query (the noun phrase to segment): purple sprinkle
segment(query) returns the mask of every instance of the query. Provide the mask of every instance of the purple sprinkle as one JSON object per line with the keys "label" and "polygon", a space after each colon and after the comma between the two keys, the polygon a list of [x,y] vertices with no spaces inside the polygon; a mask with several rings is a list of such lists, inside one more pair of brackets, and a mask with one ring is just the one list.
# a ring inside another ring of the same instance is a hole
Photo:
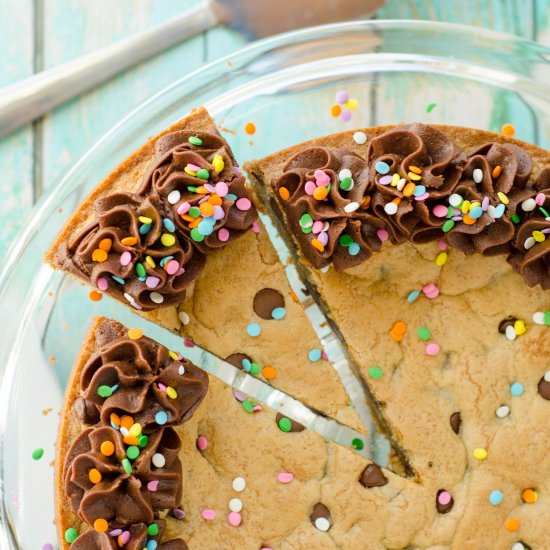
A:
{"label": "purple sprinkle", "polygon": [[146,279],[146,286],[149,288],[155,288],[159,285],[160,281],[160,278],[152,276],[148,276]]}
{"label": "purple sprinkle", "polygon": [[338,104],[342,104],[346,103],[349,99],[349,93],[345,91],[338,91],[336,95],[336,100]]}
{"label": "purple sprinkle", "polygon": [[215,187],[211,184],[210,183],[206,183],[204,186],[210,193],[214,193],[216,192]]}
{"label": "purple sprinkle", "polygon": [[340,117],[342,121],[347,122],[351,120],[352,114],[350,110],[346,109],[342,109],[342,111]]}
{"label": "purple sprinkle", "polygon": [[389,185],[392,181],[392,176],[388,175],[384,175],[386,176],[382,176],[379,180],[379,183],[382,185]]}
{"label": "purple sprinkle", "polygon": [[206,201],[210,198],[208,195],[204,195],[203,197],[199,199],[198,204],[200,204]]}
{"label": "purple sprinkle", "polygon": [[244,394],[237,390],[233,390],[233,394],[236,399],[241,402],[245,401],[246,398]]}
{"label": "purple sprinkle", "polygon": [[50,543],[46,543],[42,546],[42,550],[54,550],[54,548],[52,544]]}
{"label": "purple sprinkle", "polygon": [[116,529],[108,533],[112,537],[116,537],[122,534],[122,529]]}
{"label": "purple sprinkle", "polygon": [[324,231],[323,231],[319,233],[317,238],[322,245],[325,246],[328,244],[328,234]]}
{"label": "purple sprinkle", "polygon": [[487,196],[483,198],[482,203],[482,210],[485,211],[486,211],[489,205],[490,200],[488,196]]}
{"label": "purple sprinkle", "polygon": [[176,519],[184,519],[186,514],[185,513],[182,509],[176,508],[174,509],[172,509],[172,513]]}
{"label": "purple sprinkle", "polygon": [[544,230],[543,228],[541,232],[544,234],[550,234],[550,228],[545,228]]}
{"label": "purple sprinkle", "polygon": [[451,219],[454,221],[462,221],[462,216],[453,216]]}
{"label": "purple sprinkle", "polygon": [[222,207],[223,206],[216,205],[214,208],[213,219],[217,221],[222,219],[225,217],[225,213]]}

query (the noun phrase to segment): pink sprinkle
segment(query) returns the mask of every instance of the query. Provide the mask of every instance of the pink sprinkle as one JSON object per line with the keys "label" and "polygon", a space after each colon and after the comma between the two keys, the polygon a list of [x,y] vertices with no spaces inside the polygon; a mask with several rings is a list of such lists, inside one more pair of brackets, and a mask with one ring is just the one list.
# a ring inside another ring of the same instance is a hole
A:
{"label": "pink sprinkle", "polygon": [[216,516],[216,512],[214,510],[210,509],[205,509],[201,512],[201,517],[202,515],[203,519],[210,521],[210,520],[214,520]]}
{"label": "pink sprinkle", "polygon": [[242,518],[240,513],[236,512],[230,512],[227,517],[228,521],[230,525],[236,527],[240,525],[242,521]]}
{"label": "pink sprinkle", "polygon": [[120,543],[123,545],[127,544],[130,539],[131,536],[130,531],[124,531],[120,536]]}
{"label": "pink sprinkle", "polygon": [[431,283],[429,284],[424,286],[422,290],[425,295],[429,298],[432,299],[436,298],[439,294],[439,290],[437,286],[435,284]]}
{"label": "pink sprinkle", "polygon": [[41,550],[54,550],[54,548],[52,544],[50,543],[45,543],[44,545],[43,543]]}
{"label": "pink sprinkle", "polygon": [[115,537],[121,535],[123,531],[121,530],[123,529],[116,529],[110,532],[109,533],[110,536]]}
{"label": "pink sprinkle", "polygon": [[129,265],[132,260],[132,256],[130,252],[128,251],[126,251],[121,255],[120,259],[120,263],[122,266],[126,266]]}
{"label": "pink sprinkle", "polygon": [[185,215],[189,210],[191,207],[190,203],[186,201],[184,202],[178,206],[177,211],[177,213],[181,216]]}
{"label": "pink sprinkle", "polygon": [[213,219],[217,221],[221,220],[225,217],[225,213],[223,207],[219,205],[215,205],[214,208],[214,212],[212,216]]}
{"label": "pink sprinkle", "polygon": [[159,285],[160,281],[161,280],[157,277],[153,276],[148,276],[145,282],[147,287],[150,288],[155,288]]}
{"label": "pink sprinkle", "polygon": [[338,104],[344,104],[348,101],[349,97],[349,93],[345,91],[338,91],[336,95],[336,100]]}
{"label": "pink sprinkle", "polygon": [[190,170],[194,172],[196,172],[200,170],[201,168],[199,166],[189,163],[188,163],[186,167]]}
{"label": "pink sprinkle", "polygon": [[306,194],[310,195],[311,197],[313,194],[313,193],[317,186],[315,182],[313,181],[309,181],[307,182],[306,182],[304,187]]}
{"label": "pink sprinkle", "polygon": [[178,271],[180,267],[178,262],[175,260],[170,260],[165,266],[165,268],[166,272],[170,275],[174,275]]}
{"label": "pink sprinkle", "polygon": [[185,338],[183,341],[185,347],[192,348],[196,347],[195,346],[194,342],[192,340]]}
{"label": "pink sprinkle", "polygon": [[443,218],[447,215],[448,209],[446,206],[439,204],[434,207],[432,211],[433,215],[439,218]]}
{"label": "pink sprinkle", "polygon": [[201,436],[198,436],[196,444],[198,449],[201,451],[207,450],[206,449],[208,444],[207,438],[205,436],[199,435]]}
{"label": "pink sprinkle", "polygon": [[221,181],[217,183],[216,182],[215,188],[216,194],[220,197],[224,197],[228,194],[229,190],[228,186],[226,182]]}
{"label": "pink sprinkle", "polygon": [[485,211],[487,210],[488,206],[489,206],[490,200],[488,196],[487,196],[483,198],[482,203],[482,210]]}
{"label": "pink sprinkle", "polygon": [[318,220],[314,222],[312,227],[312,231],[314,234],[318,234],[322,231],[323,231],[324,226],[324,222],[319,220]]}
{"label": "pink sprinkle", "polygon": [[233,394],[237,401],[238,400],[239,402],[243,402],[246,398],[244,394],[237,390],[233,390]]}
{"label": "pink sprinkle", "polygon": [[153,492],[157,491],[159,483],[159,481],[157,480],[151,480],[153,481],[149,481],[147,485],[147,489],[152,492]]}
{"label": "pink sprinkle", "polygon": [[438,344],[431,342],[426,345],[426,349],[425,350],[427,355],[432,356],[436,356],[440,351],[440,347]]}
{"label": "pink sprinkle", "polygon": [[185,273],[185,269],[182,267],[180,267],[176,273],[175,275],[178,276],[180,276],[184,274]]}
{"label": "pink sprinkle", "polygon": [[256,219],[252,224],[252,231],[256,233],[258,233],[260,232],[260,228],[258,223]]}
{"label": "pink sprinkle", "polygon": [[319,233],[318,238],[319,242],[325,246],[328,244],[328,235],[325,231],[321,231],[323,232]]}
{"label": "pink sprinkle", "polygon": [[314,176],[316,181],[316,185],[326,187],[330,182],[330,177],[325,171],[318,169],[314,171]]}
{"label": "pink sprinkle", "polygon": [[282,472],[278,474],[278,482],[286,484],[292,482],[294,478],[293,474],[288,472]]}
{"label": "pink sprinkle", "polygon": [[321,358],[324,360],[328,361],[328,357],[325,351],[323,350],[321,353]]}
{"label": "pink sprinkle", "polygon": [[389,236],[389,232],[383,229],[381,229],[377,231],[377,237],[378,237],[380,241],[384,242],[384,241],[388,240]]}
{"label": "pink sprinkle", "polygon": [[255,404],[253,408],[253,412],[259,412],[264,409],[263,408],[262,405],[258,404]]}
{"label": "pink sprinkle", "polygon": [[224,227],[222,227],[218,232],[218,239],[222,242],[227,242],[229,238],[230,234],[230,232]]}
{"label": "pink sprinkle", "polygon": [[263,547],[259,550],[272,550],[272,548],[268,547]]}
{"label": "pink sprinkle", "polygon": [[545,197],[544,193],[538,193],[536,196],[535,201],[538,206],[543,206],[545,201]]}
{"label": "pink sprinkle", "polygon": [[541,232],[544,234],[550,234],[550,228],[545,228],[544,230],[543,228]]}
{"label": "pink sprinkle", "polygon": [[108,288],[108,282],[105,278],[101,277],[97,279],[97,285],[98,289],[102,291],[106,291]]}
{"label": "pink sprinkle", "polygon": [[159,389],[163,392],[166,393],[166,389],[167,389],[166,385],[163,385],[165,384],[159,382],[158,385]]}
{"label": "pink sprinkle", "polygon": [[443,251],[447,249],[447,244],[441,239],[438,240],[438,245],[439,249]]}
{"label": "pink sprinkle", "polygon": [[343,108],[340,116],[341,120],[347,122],[350,120],[351,120],[352,114],[350,110]]}
{"label": "pink sprinkle", "polygon": [[184,510],[183,510],[179,508],[174,508],[176,509],[172,509],[172,513],[176,519],[184,519],[186,514],[185,514]]}
{"label": "pink sprinkle", "polygon": [[251,202],[248,198],[244,197],[242,197],[236,201],[236,206],[239,210],[243,211],[247,211],[252,207]]}
{"label": "pink sprinkle", "polygon": [[216,191],[215,187],[212,184],[208,183],[207,183],[203,186],[211,193],[215,193]]}
{"label": "pink sprinkle", "polygon": [[423,201],[424,201],[429,198],[429,194],[430,193],[426,192],[421,195],[417,196],[414,197],[415,200],[420,202]]}
{"label": "pink sprinkle", "polygon": [[392,176],[388,175],[384,175],[379,179],[379,183],[382,185],[389,185],[392,181]]}
{"label": "pink sprinkle", "polygon": [[442,491],[438,496],[438,502],[442,505],[446,505],[450,503],[451,499],[451,494],[447,491]]}

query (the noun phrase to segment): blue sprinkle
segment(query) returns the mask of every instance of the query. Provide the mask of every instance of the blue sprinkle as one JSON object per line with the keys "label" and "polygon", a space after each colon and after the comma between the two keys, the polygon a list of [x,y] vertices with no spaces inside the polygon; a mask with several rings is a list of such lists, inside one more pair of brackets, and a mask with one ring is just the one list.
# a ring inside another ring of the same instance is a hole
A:
{"label": "blue sprinkle", "polygon": [[167,256],[163,258],[162,258],[160,262],[159,263],[160,267],[164,267],[165,264],[172,259],[173,259],[173,256]]}
{"label": "blue sprinkle", "polygon": [[138,280],[142,282],[145,282],[147,277],[145,276],[141,277],[138,277]]}
{"label": "blue sprinkle", "polygon": [[418,197],[419,196],[423,195],[426,191],[426,187],[423,185],[416,185],[413,195]]}
{"label": "blue sprinkle", "polygon": [[257,323],[251,323],[247,326],[246,330],[247,334],[252,337],[256,337],[260,335],[262,330],[260,325]]}
{"label": "blue sprinkle", "polygon": [[145,235],[151,230],[152,224],[144,224],[140,226],[139,231],[140,235]]}
{"label": "blue sprinkle", "polygon": [[517,397],[521,396],[524,392],[525,390],[523,385],[519,382],[514,382],[510,387],[510,391],[511,395]]}
{"label": "blue sprinkle", "polygon": [[380,161],[375,164],[375,168],[378,173],[382,174],[386,174],[388,173],[390,169],[389,165],[386,162]]}
{"label": "blue sprinkle", "polygon": [[313,349],[308,352],[308,357],[310,361],[314,363],[320,360],[322,354],[321,350],[317,349]]}
{"label": "blue sprinkle", "polygon": [[229,193],[223,198],[230,200],[235,201],[237,200],[237,196],[235,194]]}
{"label": "blue sprinkle", "polygon": [[155,420],[157,424],[162,425],[166,424],[168,420],[168,416],[166,412],[164,411],[160,411],[155,414]]}
{"label": "blue sprinkle", "polygon": [[407,302],[412,303],[415,301],[416,301],[420,294],[420,291],[416,290],[414,290],[409,294],[407,298]]}
{"label": "blue sprinkle", "polygon": [[481,206],[476,206],[469,211],[469,214],[470,218],[474,219],[478,219],[482,216],[483,212],[483,210]]}
{"label": "blue sprinkle", "polygon": [[146,544],[146,549],[149,550],[156,550],[157,548],[157,543],[155,540],[151,539],[152,540],[148,540]]}
{"label": "blue sprinkle", "polygon": [[359,244],[358,244],[355,242],[353,242],[348,248],[348,253],[353,256],[359,254],[360,250],[361,250]]}
{"label": "blue sprinkle", "polygon": [[501,218],[504,214],[506,206],[502,203],[498,205],[495,208],[493,216],[496,219]]}
{"label": "blue sprinkle", "polygon": [[274,308],[271,314],[273,319],[278,320],[285,318],[286,314],[286,309],[283,307],[277,307],[275,308]]}
{"label": "blue sprinkle", "polygon": [[111,387],[112,394],[113,393],[114,393],[118,390],[119,386],[119,384],[115,384],[115,385]]}
{"label": "blue sprinkle", "polygon": [[113,423],[113,422],[109,423],[112,425],[110,426],[116,430],[120,430],[120,427]]}
{"label": "blue sprinkle", "polygon": [[208,218],[204,218],[199,224],[197,228],[200,234],[206,236],[212,234],[215,220],[213,220],[214,223],[211,223]]}
{"label": "blue sprinkle", "polygon": [[168,218],[164,218],[163,220],[163,224],[167,231],[172,232],[170,233],[175,232],[176,228],[174,222]]}
{"label": "blue sprinkle", "polygon": [[502,492],[498,490],[494,490],[490,493],[489,498],[489,500],[492,505],[495,506],[499,505],[502,501],[504,496]]}
{"label": "blue sprinkle", "polygon": [[251,370],[251,362],[249,359],[245,358],[242,361],[242,365],[243,369],[247,372],[250,372]]}
{"label": "blue sprinkle", "polygon": [[125,280],[114,275],[112,275],[112,279],[114,280],[120,284],[124,285],[125,284]]}

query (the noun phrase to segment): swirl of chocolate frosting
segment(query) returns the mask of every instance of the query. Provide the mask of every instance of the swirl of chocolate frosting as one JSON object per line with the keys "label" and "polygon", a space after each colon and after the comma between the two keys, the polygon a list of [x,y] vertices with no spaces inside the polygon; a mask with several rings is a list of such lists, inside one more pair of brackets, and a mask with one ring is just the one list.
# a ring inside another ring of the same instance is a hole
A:
{"label": "swirl of chocolate frosting", "polygon": [[[118,416],[129,415],[147,431],[159,427],[157,414],[161,414],[163,425],[169,426],[183,423],[190,418],[206,394],[208,385],[207,374],[185,359],[173,359],[165,347],[144,336],[135,341],[124,335],[107,342],[89,358],[82,371],[80,383],[86,405],[92,404],[100,411],[101,423],[109,426],[112,413]],[[100,388],[116,388],[112,393],[108,390],[107,397],[102,397]],[[172,388],[168,394],[166,388]]]}
{"label": "swirl of chocolate frosting", "polygon": [[[126,529],[129,534],[129,540],[124,546],[124,550],[141,550],[146,547],[147,543],[152,540],[157,544],[156,548],[159,550],[188,550],[187,544],[181,539],[174,539],[161,543],[162,538],[166,527],[166,521],[158,519],[153,522],[157,525],[158,533],[153,536],[148,534],[148,525],[141,523],[135,524]],[[71,545],[71,550],[118,550],[120,547],[117,542],[117,535],[112,536],[107,533],[101,533],[95,530],[91,529],[80,535]]]}
{"label": "swirl of chocolate frosting", "polygon": [[163,215],[158,199],[152,196],[142,198],[136,194],[124,192],[116,192],[95,201],[95,206],[98,218],[96,222],[75,236],[68,245],[76,269],[90,277],[91,283],[101,290],[106,290],[120,298],[124,297],[137,309],[148,310],[179,303],[184,299],[186,288],[199,277],[206,259],[189,241],[175,234],[175,230]]}
{"label": "swirl of chocolate frosting", "polygon": [[[139,523],[149,524],[154,521],[155,512],[178,506],[182,495],[182,467],[178,455],[181,444],[179,437],[172,428],[162,428],[149,434],[145,447],[140,449],[139,455],[131,463],[127,456],[127,449],[120,432],[111,427],[105,426],[85,429],[73,443],[67,455],[63,473],[63,480],[65,492],[73,508],[85,522],[91,525],[99,518],[107,520],[110,530]],[[153,461],[153,456],[162,456],[162,467],[157,467]],[[100,475],[95,478],[89,473],[93,470]]]}
{"label": "swirl of chocolate frosting", "polygon": [[223,247],[240,236],[251,227],[257,216],[256,210],[252,205],[245,184],[245,179],[224,139],[217,133],[178,131],[163,136],[155,143],[156,157],[145,177],[140,193],[157,195],[165,210],[175,222],[178,230],[192,241],[195,247],[202,252]]}

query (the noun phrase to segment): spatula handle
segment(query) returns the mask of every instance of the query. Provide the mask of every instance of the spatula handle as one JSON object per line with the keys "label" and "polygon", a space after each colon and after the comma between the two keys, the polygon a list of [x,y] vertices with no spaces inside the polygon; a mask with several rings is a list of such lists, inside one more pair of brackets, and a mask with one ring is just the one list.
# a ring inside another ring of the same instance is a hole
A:
{"label": "spatula handle", "polygon": [[43,115],[55,107],[129,68],[161,52],[182,41],[218,24],[218,20],[210,6],[210,2],[206,0],[198,6],[156,27],[136,34],[126,39],[57,67],[44,71],[20,82],[0,90],[0,137]]}

